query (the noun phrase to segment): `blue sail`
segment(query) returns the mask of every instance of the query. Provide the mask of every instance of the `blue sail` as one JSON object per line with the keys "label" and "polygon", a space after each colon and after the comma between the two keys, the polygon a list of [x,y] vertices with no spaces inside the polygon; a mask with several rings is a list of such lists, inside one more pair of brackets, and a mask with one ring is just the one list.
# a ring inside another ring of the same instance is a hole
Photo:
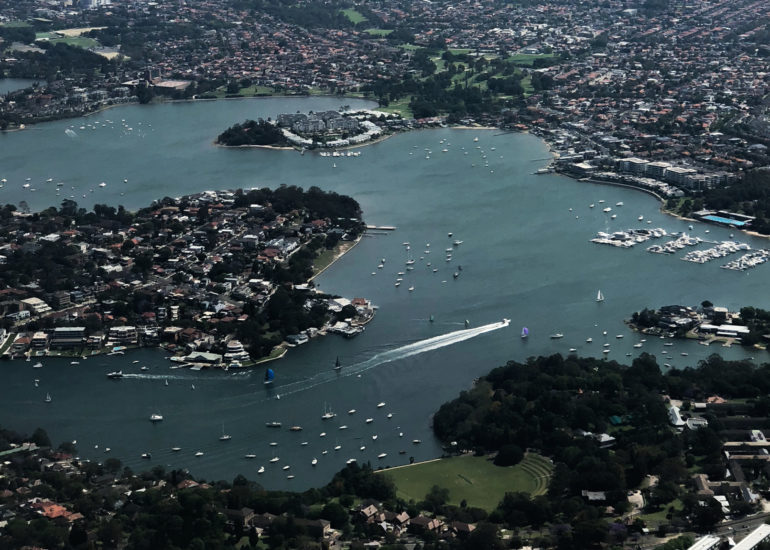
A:
{"label": "blue sail", "polygon": [[268,368],[266,371],[265,376],[265,380],[267,381],[271,381],[274,379],[275,375],[274,371],[272,369]]}
{"label": "blue sail", "polygon": [[522,330],[521,335],[522,337],[526,337],[529,335],[529,331],[527,327],[523,327]]}

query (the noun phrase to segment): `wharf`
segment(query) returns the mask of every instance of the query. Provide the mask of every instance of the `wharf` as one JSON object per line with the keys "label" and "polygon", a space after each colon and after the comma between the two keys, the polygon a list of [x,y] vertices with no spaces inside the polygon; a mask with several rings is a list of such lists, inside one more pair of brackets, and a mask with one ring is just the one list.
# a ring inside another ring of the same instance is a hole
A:
{"label": "wharf", "polygon": [[371,230],[386,231],[394,231],[398,228],[394,226],[385,226],[367,225],[366,227],[367,231]]}

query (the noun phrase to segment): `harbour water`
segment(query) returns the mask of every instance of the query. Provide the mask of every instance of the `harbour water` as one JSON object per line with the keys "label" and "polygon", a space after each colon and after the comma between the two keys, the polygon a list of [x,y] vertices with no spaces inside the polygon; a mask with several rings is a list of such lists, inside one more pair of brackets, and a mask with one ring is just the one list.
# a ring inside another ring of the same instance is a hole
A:
{"label": "harbour water", "polygon": [[33,84],[38,81],[31,79],[3,78],[0,78],[0,95],[2,95],[12,91],[23,89]]}
{"label": "harbour water", "polygon": [[[28,362],[0,363],[0,417],[4,426],[29,431],[42,425],[55,442],[77,439],[81,455],[98,461],[112,455],[136,470],[153,466],[184,468],[205,479],[231,479],[239,472],[269,488],[303,489],[324,484],[352,457],[379,467],[438,457],[442,451],[430,432],[431,413],[487,371],[510,360],[577,349],[577,353],[627,362],[641,352],[654,353],[660,362],[684,368],[714,352],[733,359],[755,356],[764,362],[766,352],[680,342],[664,347],[663,340],[648,338],[640,349],[632,346],[641,340],[622,323],[635,310],[669,304],[697,305],[704,299],[735,309],[748,304],[767,308],[765,293],[770,271],[766,264],[742,273],[719,268],[720,260],[703,264],[681,261],[679,255],[649,254],[643,244],[626,250],[589,242],[598,233],[637,227],[664,227],[668,232],[685,231],[712,241],[728,240],[730,230],[682,221],[660,213],[658,200],[634,190],[575,181],[555,174],[534,175],[550,158],[546,146],[535,136],[488,131],[437,129],[403,134],[363,149],[360,158],[328,158],[289,151],[221,149],[210,144],[217,133],[234,122],[286,112],[328,109],[340,106],[338,99],[273,99],[117,108],[82,120],[57,122],[0,137],[0,165],[8,182],[0,192],[0,202],[26,201],[34,209],[61,202],[45,179],[66,182],[79,205],[90,206],[97,202],[136,208],[162,195],[174,196],[209,189],[291,184],[332,190],[356,197],[369,224],[397,226],[397,230],[369,236],[315,281],[326,292],[371,299],[380,309],[363,334],[350,340],[334,336],[314,339],[271,364],[277,375],[272,388],[262,385],[263,371],[195,372],[171,369],[162,352],[142,349],[123,356],[90,358],[72,366],[69,360],[46,359],[38,370]],[[735,232],[735,238],[759,249],[770,243]],[[120,380],[108,380],[105,373],[120,369],[129,374]],[[34,193],[20,188],[27,177],[38,183]],[[615,219],[589,203],[611,205]],[[331,420],[320,419],[329,406],[338,415]],[[153,425],[148,419],[155,412],[165,419]],[[529,327],[529,339],[519,338],[522,326]],[[280,429],[264,427],[271,420],[283,423]],[[343,367],[339,374],[332,369],[338,356]],[[72,125],[76,138],[63,133]],[[233,439],[219,441],[223,430]],[[595,302],[600,289],[606,301]]]}

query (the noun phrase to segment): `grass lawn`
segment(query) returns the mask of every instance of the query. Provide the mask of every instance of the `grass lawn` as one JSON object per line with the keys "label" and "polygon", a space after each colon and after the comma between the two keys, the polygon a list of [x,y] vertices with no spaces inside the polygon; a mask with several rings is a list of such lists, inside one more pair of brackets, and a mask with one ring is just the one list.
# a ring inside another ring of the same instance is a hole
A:
{"label": "grass lawn", "polygon": [[402,118],[413,118],[413,113],[409,106],[409,103],[412,97],[406,97],[390,103],[387,107],[383,106],[378,106],[376,110],[388,113],[395,113],[400,114]]}
{"label": "grass lawn", "polygon": [[270,87],[255,85],[251,86],[240,89],[239,93],[244,96],[265,95],[272,95],[274,90]]}
{"label": "grass lawn", "polygon": [[473,50],[466,48],[450,48],[449,51],[453,54],[458,55],[462,55],[471,53]]}
{"label": "grass lawn", "polygon": [[99,47],[100,43],[95,39],[87,37],[77,36],[72,37],[56,38],[50,39],[50,43],[55,44],[63,43],[68,45],[85,49]]}
{"label": "grass lawn", "polygon": [[371,29],[366,29],[365,32],[373,36],[385,37],[392,33],[393,31],[389,29],[385,29],[369,28]]}
{"label": "grass lawn", "polygon": [[355,9],[350,8],[341,11],[353,24],[357,24],[364,21],[368,19]]}
{"label": "grass lawn", "polygon": [[28,23],[21,21],[9,21],[11,22],[7,22],[0,24],[0,26],[8,28],[23,28],[30,27],[32,26]]}
{"label": "grass lawn", "polygon": [[528,75],[521,80],[521,84],[524,90],[525,95],[530,95],[535,92],[531,82],[531,77]]}
{"label": "grass lawn", "polygon": [[465,456],[443,459],[422,464],[386,470],[384,473],[392,478],[396,485],[398,496],[407,500],[413,499],[417,501],[423,500],[434,484],[449,489],[449,502],[458,506],[464,498],[468,505],[491,511],[496,507],[506,492],[524,492],[536,495],[545,493],[552,468],[548,460],[536,454],[528,454],[520,464],[512,467],[497,467],[487,457]]}
{"label": "grass lawn", "polygon": [[515,54],[509,57],[505,60],[521,65],[532,66],[535,59],[540,58],[550,58],[554,57],[554,53],[548,54]]}
{"label": "grass lawn", "polygon": [[410,51],[414,51],[420,49],[420,46],[412,45],[414,44],[401,44],[399,47],[405,50]]}
{"label": "grass lawn", "polygon": [[673,506],[676,511],[681,511],[683,508],[682,502],[678,498],[662,507],[660,511],[648,514],[644,514],[636,516],[648,523],[660,524],[669,521],[666,517],[669,508]]}

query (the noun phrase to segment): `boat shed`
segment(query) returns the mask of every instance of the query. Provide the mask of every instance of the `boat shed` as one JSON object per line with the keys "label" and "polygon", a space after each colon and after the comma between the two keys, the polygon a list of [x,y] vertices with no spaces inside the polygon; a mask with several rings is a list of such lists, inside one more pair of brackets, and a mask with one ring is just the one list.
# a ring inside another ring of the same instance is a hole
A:
{"label": "boat shed", "polygon": [[189,354],[183,358],[184,362],[195,365],[210,366],[219,366],[222,362],[222,356],[218,354],[197,351]]}
{"label": "boat shed", "polygon": [[715,325],[703,323],[699,327],[699,332],[715,334],[719,336],[732,337],[737,337],[748,334],[750,330],[747,326],[730,324]]}

